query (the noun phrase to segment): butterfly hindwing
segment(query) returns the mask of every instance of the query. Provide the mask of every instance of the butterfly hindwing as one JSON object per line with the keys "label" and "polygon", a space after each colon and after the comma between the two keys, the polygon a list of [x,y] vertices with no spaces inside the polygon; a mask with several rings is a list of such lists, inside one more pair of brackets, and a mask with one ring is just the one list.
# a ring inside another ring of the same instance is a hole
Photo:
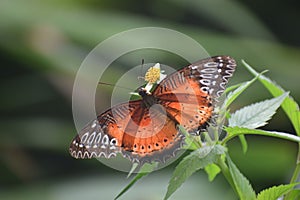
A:
{"label": "butterfly hindwing", "polygon": [[70,147],[70,152],[73,157],[78,158],[107,157],[106,158],[114,156],[121,151],[123,135],[124,135],[124,130],[131,119],[131,115],[140,107],[141,99],[136,101],[131,101],[130,103],[126,103],[120,104],[109,109],[101,114],[94,120],[87,124],[78,134],[73,140]]}
{"label": "butterfly hindwing", "polygon": [[131,161],[140,163],[156,161],[165,162],[166,158],[174,156],[176,151],[183,145],[183,135],[179,132],[176,121],[168,118],[159,105],[150,108],[144,107],[141,100],[137,100],[117,105],[98,116],[97,119],[88,124],[73,140],[70,147],[70,152],[73,157],[78,158],[104,157],[108,158],[116,156],[116,153],[120,153]]}

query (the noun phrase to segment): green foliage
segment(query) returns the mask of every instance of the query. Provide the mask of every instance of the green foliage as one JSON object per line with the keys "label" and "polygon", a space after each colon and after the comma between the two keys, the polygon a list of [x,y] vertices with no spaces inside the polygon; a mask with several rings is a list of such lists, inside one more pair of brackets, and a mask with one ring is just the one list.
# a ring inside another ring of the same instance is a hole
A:
{"label": "green foliage", "polygon": [[208,178],[211,183],[215,178],[221,171],[221,170],[219,166],[213,163],[210,163],[212,164],[208,164],[207,167],[206,165],[204,169],[207,174],[208,174]]}
{"label": "green foliage", "polygon": [[[229,88],[227,88],[225,92],[227,93],[232,90],[235,89],[234,91],[229,93],[225,101],[225,107],[228,108],[231,103],[244,91],[253,83],[256,81],[259,75],[256,76],[256,77],[249,81],[243,82],[245,83],[238,84]],[[244,135],[239,135],[239,137],[242,147],[244,153],[246,153],[248,147],[246,139]]]}
{"label": "green foliage", "polygon": [[180,125],[178,125],[178,127],[180,130],[185,136],[185,145],[182,147],[185,149],[191,150],[195,150],[201,147],[202,145],[200,141],[198,140],[200,142],[196,142],[196,139],[198,138],[192,137],[191,137],[189,133]]}
{"label": "green foliage", "polygon": [[[276,200],[278,199],[292,190],[293,187],[297,185],[298,184],[286,184],[288,185],[284,185],[274,186],[270,188],[264,190],[260,192],[257,196],[257,200]],[[295,200],[297,199],[292,198]]]}
{"label": "green foliage", "polygon": [[[300,136],[300,115],[299,106],[290,95],[281,105],[283,109],[287,115],[293,126],[297,135]],[[273,81],[268,78],[269,77],[261,76],[259,79],[260,81],[271,94],[276,97],[283,94],[285,91]],[[296,182],[299,176],[300,170],[300,143],[298,143],[298,149],[297,164],[292,177],[290,183],[292,183]],[[244,61],[243,62],[244,66],[254,75],[257,76],[258,73],[249,65]],[[286,198],[286,199],[290,199],[290,194],[288,194]]]}
{"label": "green foliage", "polygon": [[275,113],[276,111],[280,106],[283,101],[288,95],[288,93],[285,93],[280,96],[269,100],[267,100],[250,105],[243,108],[233,113],[229,119],[229,126],[234,127],[232,126],[236,126],[248,128],[252,129],[260,127],[265,125],[271,118]]}
{"label": "green foliage", "polygon": [[[260,74],[257,74],[252,80],[244,82],[245,83],[238,84],[227,89],[226,88],[226,93],[227,93],[232,90],[235,89],[234,91],[229,93],[227,97],[225,102],[227,102],[225,103],[227,109],[231,103],[241,94],[253,83],[257,80],[260,75]],[[265,72],[260,73],[262,74],[263,73]]]}
{"label": "green foliage", "polygon": [[[297,104],[291,96],[285,99],[285,100],[281,105],[283,109],[287,115],[290,121],[291,121],[298,136],[300,136],[300,113],[298,104]],[[258,78],[258,79],[273,96],[276,97],[281,95],[286,92],[279,86],[274,82],[268,78],[262,75]],[[253,68],[244,61],[243,62],[244,66],[254,75],[257,76],[258,74]]]}
{"label": "green foliage", "polygon": [[224,146],[218,145],[214,145],[216,146],[206,146],[198,149],[194,151],[184,158],[183,159],[177,166],[174,171],[171,179],[169,183],[168,189],[164,199],[168,199],[186,180],[189,177],[195,172],[199,170],[200,169],[202,169],[208,165],[214,163],[218,159],[220,155],[224,154],[226,150]]}
{"label": "green foliage", "polygon": [[290,191],[288,195],[288,199],[287,197],[286,200],[296,200],[300,199],[300,189],[295,189],[291,191]]}
{"label": "green foliage", "polygon": [[250,183],[238,169],[235,165],[231,160],[228,154],[226,157],[229,169],[229,171],[233,180],[233,181],[235,188],[236,191],[238,195],[241,200],[254,200],[256,199],[256,195]]}
{"label": "green foliage", "polygon": [[247,139],[246,141],[245,135],[242,135],[242,134],[238,136],[242,146],[243,153],[245,154],[247,152],[248,146]]}
{"label": "green foliage", "polygon": [[226,127],[225,129],[228,134],[226,138],[222,141],[222,143],[226,143],[229,140],[236,136],[246,134],[262,135],[267,136],[280,138],[285,139],[296,142],[300,142],[300,137],[298,137],[289,133],[280,132],[276,131],[269,131],[258,129],[252,129],[240,127]]}

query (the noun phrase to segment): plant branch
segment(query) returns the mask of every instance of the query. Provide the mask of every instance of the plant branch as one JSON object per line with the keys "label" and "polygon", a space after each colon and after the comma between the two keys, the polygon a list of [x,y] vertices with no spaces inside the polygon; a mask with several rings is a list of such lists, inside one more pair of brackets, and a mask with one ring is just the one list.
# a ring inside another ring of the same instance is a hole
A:
{"label": "plant branch", "polygon": [[[291,179],[290,182],[290,184],[296,183],[298,180],[300,172],[300,142],[298,145],[298,152],[296,166]],[[284,198],[284,200],[287,200],[291,198],[289,198],[290,194],[288,193]]]}
{"label": "plant branch", "polygon": [[236,188],[234,184],[233,180],[229,171],[228,167],[225,162],[220,155],[219,157],[216,164],[219,166],[224,176],[230,185],[238,196],[239,196],[236,190]]}
{"label": "plant branch", "polygon": [[226,144],[229,140],[239,135],[251,134],[256,135],[261,135],[275,137],[284,139],[300,143],[300,137],[287,133],[272,131],[268,131],[257,129],[251,129],[239,127],[227,127],[225,130],[230,134],[226,137],[224,139],[221,143],[222,145]]}
{"label": "plant branch", "polygon": [[[299,162],[300,156],[300,144],[299,142],[297,161],[296,167],[293,173],[292,177],[290,181],[290,184],[296,183],[298,179],[300,171],[300,160]],[[284,200],[286,200],[290,199],[290,194],[289,192],[286,196],[285,194]]]}
{"label": "plant branch", "polygon": [[292,177],[290,183],[296,183],[299,176],[300,170],[300,163],[297,164]]}

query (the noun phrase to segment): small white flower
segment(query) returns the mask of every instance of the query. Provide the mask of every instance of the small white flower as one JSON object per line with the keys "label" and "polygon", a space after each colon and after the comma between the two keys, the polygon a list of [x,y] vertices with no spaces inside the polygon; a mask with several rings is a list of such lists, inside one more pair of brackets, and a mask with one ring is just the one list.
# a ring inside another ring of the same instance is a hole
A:
{"label": "small white flower", "polygon": [[145,75],[145,81],[148,82],[145,87],[145,89],[149,94],[154,84],[157,83],[157,84],[161,82],[167,75],[163,74],[163,71],[161,71],[159,62],[158,64],[157,62],[153,67],[149,68]]}
{"label": "small white flower", "polygon": [[[150,67],[146,73],[144,78],[147,83],[144,89],[146,90],[146,92],[150,94],[150,92],[155,84],[157,84],[161,82],[167,75],[163,74],[164,71],[160,69],[160,65],[161,64],[157,63],[152,67]],[[132,95],[140,96],[138,92],[130,92],[131,96]]]}

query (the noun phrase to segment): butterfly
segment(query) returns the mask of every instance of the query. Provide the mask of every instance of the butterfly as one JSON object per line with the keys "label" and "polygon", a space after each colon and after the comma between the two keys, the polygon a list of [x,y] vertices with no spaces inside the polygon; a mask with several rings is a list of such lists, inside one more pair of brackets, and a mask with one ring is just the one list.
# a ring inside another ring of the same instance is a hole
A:
{"label": "butterfly", "polygon": [[114,157],[119,153],[131,161],[140,164],[153,161],[164,162],[175,154],[184,144],[184,135],[177,126],[180,125],[190,134],[200,134],[208,125],[214,114],[214,109],[219,98],[224,91],[229,79],[234,73],[236,66],[235,60],[228,56],[215,56],[209,58],[203,59],[172,73],[165,78],[150,92],[143,87],[139,88],[138,92],[141,98],[116,105],[97,116],[97,118],[86,125],[72,141],[69,150],[70,154],[75,158],[97,158],[102,157],[109,158]]}

